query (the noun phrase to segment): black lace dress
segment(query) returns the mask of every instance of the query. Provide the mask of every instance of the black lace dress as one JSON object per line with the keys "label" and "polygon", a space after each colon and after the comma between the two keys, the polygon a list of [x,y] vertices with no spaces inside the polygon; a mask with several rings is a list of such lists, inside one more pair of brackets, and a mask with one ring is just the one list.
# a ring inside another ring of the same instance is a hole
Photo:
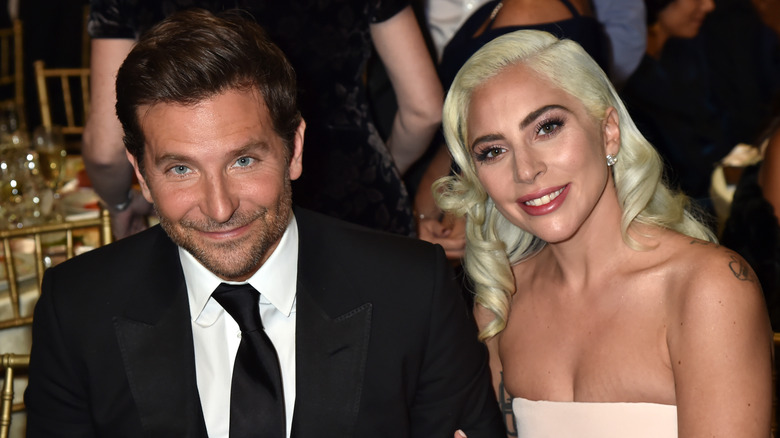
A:
{"label": "black lace dress", "polygon": [[303,176],[293,183],[294,202],[299,205],[372,228],[405,235],[415,235],[415,229],[409,194],[386,146],[375,126],[370,113],[363,74],[372,50],[369,24],[389,19],[409,4],[409,0],[288,0],[278,1],[242,0],[93,0],[89,31],[94,38],[134,38],[164,17],[177,10],[190,7],[200,7],[215,11],[238,7],[250,12],[291,60],[298,76],[300,92],[299,102],[307,125],[304,148]]}

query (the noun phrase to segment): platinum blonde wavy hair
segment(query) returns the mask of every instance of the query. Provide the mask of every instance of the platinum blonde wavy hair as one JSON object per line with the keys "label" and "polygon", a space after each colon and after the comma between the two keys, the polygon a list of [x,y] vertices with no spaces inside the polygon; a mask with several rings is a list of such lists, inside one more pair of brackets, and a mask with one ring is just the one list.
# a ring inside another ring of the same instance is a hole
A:
{"label": "platinum blonde wavy hair", "polygon": [[628,233],[633,223],[641,223],[674,230],[692,237],[715,242],[716,238],[712,231],[698,220],[687,197],[670,189],[662,179],[663,163],[657,152],[638,130],[613,86],[596,62],[575,41],[559,39],[546,32],[533,30],[520,30],[498,37],[485,45],[466,62],[456,76],[445,100],[443,112],[443,132],[449,149],[460,170],[458,174],[437,180],[433,188],[437,203],[443,210],[466,218],[466,233],[467,243],[464,266],[475,285],[476,303],[491,311],[496,317],[480,332],[480,339],[484,340],[496,335],[505,328],[515,284],[511,266],[527,259],[543,249],[545,242],[509,222],[497,209],[478,179],[472,152],[467,142],[467,112],[473,91],[509,66],[523,64],[582,102],[589,113],[598,120],[603,120],[609,107],[614,107],[618,113],[621,145],[618,162],[612,167],[615,186],[622,211],[621,232],[625,243],[635,250],[645,249]]}

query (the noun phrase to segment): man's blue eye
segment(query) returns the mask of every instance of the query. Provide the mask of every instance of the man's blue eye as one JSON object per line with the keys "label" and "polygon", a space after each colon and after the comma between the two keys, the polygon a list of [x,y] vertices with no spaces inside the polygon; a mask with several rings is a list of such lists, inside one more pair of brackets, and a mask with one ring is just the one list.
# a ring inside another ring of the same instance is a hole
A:
{"label": "man's blue eye", "polygon": [[189,168],[185,166],[181,165],[177,166],[176,166],[172,169],[175,174],[181,175],[186,174],[189,170]]}
{"label": "man's blue eye", "polygon": [[239,158],[236,162],[237,165],[242,167],[249,166],[254,161],[252,158],[246,157],[241,157],[243,158]]}

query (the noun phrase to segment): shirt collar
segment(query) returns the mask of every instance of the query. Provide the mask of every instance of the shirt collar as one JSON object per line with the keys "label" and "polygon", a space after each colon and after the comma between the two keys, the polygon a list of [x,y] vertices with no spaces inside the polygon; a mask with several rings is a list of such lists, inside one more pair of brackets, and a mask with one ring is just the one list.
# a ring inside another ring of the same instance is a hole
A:
{"label": "shirt collar", "polygon": [[[291,219],[278,245],[266,261],[254,275],[246,281],[261,293],[261,302],[269,302],[280,312],[288,317],[292,311],[296,295],[297,279],[298,239],[297,223],[293,214]],[[212,292],[224,281],[207,269],[187,251],[179,246],[179,255],[187,288],[191,315],[192,320],[204,326],[209,326],[214,323],[222,309],[220,305],[208,306]]]}

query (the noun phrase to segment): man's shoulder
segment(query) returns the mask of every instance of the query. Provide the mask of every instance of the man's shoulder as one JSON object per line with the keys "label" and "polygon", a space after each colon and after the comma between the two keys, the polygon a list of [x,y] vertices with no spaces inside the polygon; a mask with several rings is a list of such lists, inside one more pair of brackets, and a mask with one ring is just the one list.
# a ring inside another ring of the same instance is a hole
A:
{"label": "man's shoulder", "polygon": [[87,252],[48,269],[44,275],[39,303],[48,303],[58,309],[62,318],[68,318],[75,325],[80,320],[103,324],[115,315],[122,313],[136,302],[151,307],[150,302],[169,302],[176,292],[183,279],[175,245],[170,241],[162,230],[153,228]]}
{"label": "man's shoulder", "polygon": [[414,283],[418,285],[434,283],[449,267],[441,247],[413,238],[395,235],[362,227],[315,213],[295,210],[299,233],[299,267],[307,278],[312,277],[335,284],[342,284],[345,278],[349,278],[354,285],[380,283],[384,286]]}
{"label": "man's shoulder", "polygon": [[383,251],[417,252],[430,253],[435,251],[436,246],[428,242],[405,236],[390,233],[369,228],[302,208],[295,208],[294,212],[298,223],[300,237],[302,246],[310,243],[314,245],[325,245],[329,247],[336,245],[351,252],[360,249],[373,249],[378,252]]}
{"label": "man's shoulder", "polygon": [[64,275],[70,274],[79,275],[85,272],[92,272],[131,271],[136,267],[148,263],[153,263],[152,260],[164,256],[176,247],[163,230],[158,225],[139,233],[86,252],[55,267],[53,269]]}

